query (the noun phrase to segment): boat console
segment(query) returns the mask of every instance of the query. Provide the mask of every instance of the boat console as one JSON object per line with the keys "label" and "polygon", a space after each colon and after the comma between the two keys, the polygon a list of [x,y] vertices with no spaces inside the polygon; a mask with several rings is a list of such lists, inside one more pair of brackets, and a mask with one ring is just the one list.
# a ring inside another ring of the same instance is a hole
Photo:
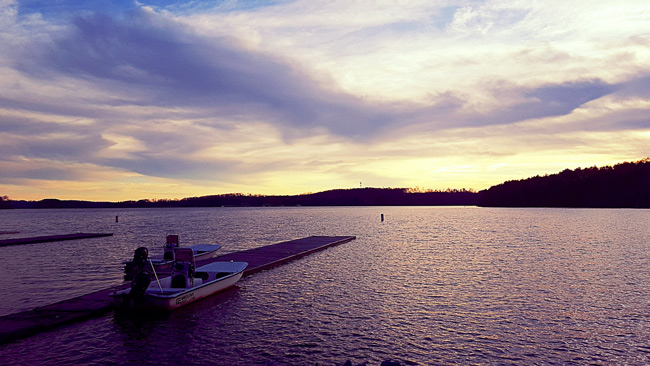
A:
{"label": "boat console", "polygon": [[175,260],[175,252],[179,247],[179,236],[177,235],[167,235],[166,243],[164,247],[164,252],[163,259],[172,261]]}
{"label": "boat console", "polygon": [[188,288],[193,287],[194,283],[195,267],[193,250],[189,248],[180,248],[176,250],[175,257],[175,261],[172,265],[171,270],[171,288]]}

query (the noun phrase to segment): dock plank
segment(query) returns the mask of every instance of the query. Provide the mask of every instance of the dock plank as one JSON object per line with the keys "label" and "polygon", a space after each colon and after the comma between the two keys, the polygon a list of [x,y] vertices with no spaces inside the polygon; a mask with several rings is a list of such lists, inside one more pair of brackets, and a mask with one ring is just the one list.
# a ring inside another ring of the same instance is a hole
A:
{"label": "dock plank", "polygon": [[[26,337],[61,326],[98,316],[113,310],[113,301],[108,295],[115,290],[129,287],[131,283],[126,283],[119,286],[105,289],[23,312],[0,316],[0,344]],[[246,262],[250,263],[243,275],[247,276],[280,265],[332,246],[342,244],[356,239],[356,236],[311,236],[304,238],[278,243],[252,249],[230,253],[206,260],[197,261],[197,267],[214,262],[223,261],[230,261]]]}

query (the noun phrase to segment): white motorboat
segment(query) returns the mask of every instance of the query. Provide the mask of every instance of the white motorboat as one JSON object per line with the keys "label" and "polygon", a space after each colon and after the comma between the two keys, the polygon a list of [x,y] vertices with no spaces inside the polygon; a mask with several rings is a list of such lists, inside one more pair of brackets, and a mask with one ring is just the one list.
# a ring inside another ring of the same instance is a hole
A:
{"label": "white motorboat", "polygon": [[115,305],[119,308],[126,308],[140,310],[146,310],[169,311],[206,297],[233,286],[242,276],[244,271],[248,264],[244,262],[214,262],[194,269],[194,257],[190,248],[181,248],[176,251],[176,259],[171,267],[172,273],[169,277],[160,278],[146,270],[142,270],[135,276],[130,288],[115,292],[109,296],[114,297]]}
{"label": "white motorboat", "polygon": [[[154,269],[158,272],[168,272],[172,264],[175,260],[177,250],[180,249],[179,240],[179,235],[167,235],[167,239],[165,244],[162,258],[149,258],[147,247],[140,247],[135,250],[133,261],[124,261],[124,280],[132,280],[138,272],[145,269],[151,271]],[[201,260],[215,257],[217,251],[222,246],[211,244],[199,244],[187,247],[193,251],[195,260]],[[155,267],[152,270],[151,266]]]}

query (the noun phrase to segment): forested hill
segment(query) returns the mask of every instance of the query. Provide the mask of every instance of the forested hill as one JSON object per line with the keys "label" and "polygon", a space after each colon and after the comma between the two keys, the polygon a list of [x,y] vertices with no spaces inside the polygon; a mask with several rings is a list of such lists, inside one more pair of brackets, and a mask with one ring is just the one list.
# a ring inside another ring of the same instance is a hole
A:
{"label": "forested hill", "polygon": [[611,166],[571,170],[567,169],[557,174],[536,177],[515,181],[508,181],[480,192],[479,206],[506,207],[574,207],[597,208],[650,208],[650,159],[647,158],[636,162],[626,162]]}

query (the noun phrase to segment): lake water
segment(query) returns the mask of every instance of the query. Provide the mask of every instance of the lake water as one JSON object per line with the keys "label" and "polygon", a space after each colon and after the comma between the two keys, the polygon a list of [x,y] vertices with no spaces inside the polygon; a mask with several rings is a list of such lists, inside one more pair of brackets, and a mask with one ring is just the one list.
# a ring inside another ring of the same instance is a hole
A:
{"label": "lake water", "polygon": [[0,248],[2,262],[0,315],[26,310],[121,283],[122,259],[129,259],[137,246],[159,247],[168,233],[179,233],[182,244],[221,243],[223,253],[251,248],[312,235],[356,235],[358,239],[242,279],[235,288],[167,314],[144,319],[113,313],[0,346],[0,361],[15,365],[89,364],[289,365],[342,365],[346,360],[375,366],[387,359],[406,365],[479,364],[650,364],[650,210],[546,209],[519,209],[460,207],[356,207],[298,208],[235,208],[51,210],[0,210],[0,231],[20,230],[20,235],[0,235],[0,239],[79,232],[113,232],[111,237]]}

